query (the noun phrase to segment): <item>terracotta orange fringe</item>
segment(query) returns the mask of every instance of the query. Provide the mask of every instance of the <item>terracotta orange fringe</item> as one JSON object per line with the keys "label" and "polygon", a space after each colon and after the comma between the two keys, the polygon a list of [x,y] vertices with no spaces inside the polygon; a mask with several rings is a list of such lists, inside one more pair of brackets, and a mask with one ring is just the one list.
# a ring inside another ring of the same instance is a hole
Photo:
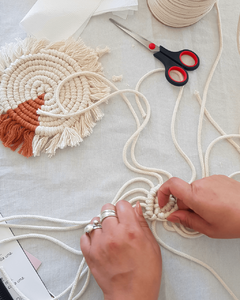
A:
{"label": "terracotta orange fringe", "polygon": [[35,130],[39,124],[38,120],[38,116],[36,112],[44,103],[44,94],[33,100],[29,100],[21,104],[14,110],[9,109],[6,114],[0,116],[0,139],[3,143],[4,146],[9,148],[14,151],[20,147],[18,153],[26,157],[29,157],[33,155],[32,148],[32,142],[35,134]]}

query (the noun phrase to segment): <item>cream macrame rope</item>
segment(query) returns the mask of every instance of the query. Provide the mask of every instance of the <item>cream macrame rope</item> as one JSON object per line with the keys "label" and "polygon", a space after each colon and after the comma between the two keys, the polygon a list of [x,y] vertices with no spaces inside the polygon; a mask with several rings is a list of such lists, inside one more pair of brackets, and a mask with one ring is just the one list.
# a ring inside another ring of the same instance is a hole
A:
{"label": "cream macrame rope", "polygon": [[202,145],[201,141],[202,129],[203,120],[204,116],[204,112],[206,104],[207,99],[207,95],[210,84],[212,78],[219,61],[222,53],[223,47],[223,42],[222,31],[220,13],[219,8],[217,3],[217,1],[215,5],[218,15],[218,25],[219,31],[218,29],[219,34],[219,38],[220,44],[218,54],[210,72],[205,85],[203,93],[203,97],[199,119],[198,130],[198,134],[197,138],[198,142],[198,149],[199,155],[202,171],[202,177],[206,177],[205,167],[203,157]]}
{"label": "cream macrame rope", "polygon": [[150,10],[155,17],[161,22],[169,26],[174,27],[183,27],[191,25],[197,22],[207,14],[212,8],[216,0],[203,0],[199,1],[189,0],[147,0]]}
{"label": "cream macrame rope", "polygon": [[[177,204],[175,199],[171,197],[168,204],[162,209],[158,206],[157,195],[157,191],[163,182],[162,175],[171,178],[172,176],[169,172],[158,169],[145,167],[138,163],[135,157],[135,148],[139,135],[148,123],[150,116],[150,106],[145,96],[138,91],[141,84],[147,77],[156,72],[162,72],[165,70],[161,68],[150,72],[140,79],[135,90],[119,90],[109,81],[100,75],[92,72],[77,72],[65,78],[58,86],[55,94],[57,106],[57,115],[40,109],[38,113],[43,116],[49,116],[53,118],[61,118],[68,119],[82,114],[106,101],[116,95],[120,94],[128,106],[136,122],[137,127],[135,131],[125,144],[123,151],[123,160],[126,166],[131,170],[139,174],[152,177],[156,179],[158,183],[154,184],[151,180],[144,177],[137,177],[128,181],[120,188],[111,204],[115,204],[122,199],[127,199],[134,207],[137,200],[140,201],[141,206],[145,208],[144,217],[150,221],[153,233],[158,243],[173,253],[195,262],[201,265],[210,271],[219,281],[234,299],[238,299],[216,272],[206,264],[197,259],[172,248],[165,244],[158,236],[156,230],[156,221],[161,221],[165,229],[171,232],[176,232],[186,238],[195,238],[201,236],[199,233],[190,231],[181,225],[179,227],[175,224],[170,224],[166,220],[170,213],[177,210]],[[85,78],[94,77],[106,84],[115,90],[112,94],[103,98],[90,107],[72,112],[67,111],[61,104],[60,96],[62,87],[70,80],[82,76]],[[218,23],[220,42],[220,46],[218,55],[208,77],[204,90],[203,102],[198,92],[195,93],[198,101],[201,106],[198,137],[201,136],[202,120],[204,113],[205,113],[210,122],[215,126],[222,136],[214,140],[209,146],[206,152],[204,160],[201,148],[201,138],[198,138],[199,154],[203,169],[204,176],[209,176],[209,157],[212,147],[220,140],[227,139],[239,152],[239,146],[231,138],[240,138],[240,134],[233,134],[227,135],[213,119],[205,107],[208,88],[215,69],[220,58],[222,47],[222,40],[220,16],[217,3]],[[72,221],[32,215],[22,215],[6,217],[1,221],[8,221],[20,219],[29,219],[54,223],[56,226],[42,226],[5,223],[1,222],[0,226],[13,228],[30,229],[48,231],[63,231],[78,230],[88,224],[91,220],[83,221]],[[57,300],[70,291],[68,300],[74,300],[79,299],[87,288],[90,278],[90,271],[87,266],[84,269],[85,259],[82,258],[74,280],[63,292],[53,299]],[[173,113],[171,125],[171,133],[174,144],[189,166],[192,173],[189,183],[196,179],[196,171],[194,166],[189,157],[185,154],[176,140],[175,129],[175,122],[179,105],[182,98],[183,88],[180,89]],[[78,256],[82,256],[82,252],[69,246],[62,242],[48,235],[38,234],[33,233],[31,234],[25,234],[6,239],[0,241],[0,244],[16,240],[37,238],[47,240]],[[133,107],[124,93],[134,93],[136,98],[136,102],[144,120],[141,123]],[[87,275],[82,288],[78,294],[74,296],[77,285],[87,273]],[[141,182],[148,185],[150,189],[142,188],[136,188],[128,189],[133,185]],[[27,298],[13,285],[14,290],[21,296],[23,300],[32,300]],[[5,271],[1,267],[0,271],[9,279],[9,283],[13,284]],[[128,160],[127,155],[130,148],[132,165]],[[240,173],[240,172],[235,172],[228,177],[232,177]],[[145,110],[142,105],[142,100],[145,106]]]}

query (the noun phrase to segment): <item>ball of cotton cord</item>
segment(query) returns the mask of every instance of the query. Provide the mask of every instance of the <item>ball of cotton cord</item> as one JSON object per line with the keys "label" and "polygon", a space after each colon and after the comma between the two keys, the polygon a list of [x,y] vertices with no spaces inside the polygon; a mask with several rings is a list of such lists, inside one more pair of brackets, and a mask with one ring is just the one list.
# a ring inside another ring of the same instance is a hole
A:
{"label": "ball of cotton cord", "polygon": [[189,26],[197,22],[207,14],[212,8],[216,1],[217,0],[204,0],[200,1],[186,0],[147,0],[148,5],[150,10],[155,18],[164,24],[173,27],[184,27]]}

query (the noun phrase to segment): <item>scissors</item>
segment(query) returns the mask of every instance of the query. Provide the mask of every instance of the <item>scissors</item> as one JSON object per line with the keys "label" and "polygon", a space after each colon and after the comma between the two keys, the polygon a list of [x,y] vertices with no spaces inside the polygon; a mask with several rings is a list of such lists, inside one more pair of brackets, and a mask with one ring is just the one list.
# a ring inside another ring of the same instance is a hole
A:
{"label": "scissors", "polygon": [[[109,20],[118,27],[122,30],[140,43],[153,53],[153,55],[163,63],[165,67],[165,76],[168,81],[172,84],[176,86],[181,86],[185,85],[188,81],[188,75],[187,71],[191,71],[197,69],[199,66],[200,61],[198,55],[192,51],[187,49],[182,50],[177,52],[170,51],[162,46],[158,46],[123,26],[114,20],[110,18]],[[193,59],[194,63],[192,64],[188,64],[182,60],[182,56],[189,56]],[[171,73],[172,71],[179,74],[180,80],[178,81],[172,78]]]}

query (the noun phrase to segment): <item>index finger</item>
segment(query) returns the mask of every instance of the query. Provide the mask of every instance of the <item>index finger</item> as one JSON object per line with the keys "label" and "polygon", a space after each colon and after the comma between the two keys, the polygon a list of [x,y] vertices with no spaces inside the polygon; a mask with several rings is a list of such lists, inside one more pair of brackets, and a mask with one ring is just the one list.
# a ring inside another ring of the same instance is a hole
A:
{"label": "index finger", "polygon": [[158,193],[158,200],[160,208],[161,208],[167,204],[169,200],[169,196],[172,195],[181,200],[186,205],[190,208],[193,209],[192,204],[192,190],[191,185],[190,185],[186,182],[178,178],[174,177],[167,181],[159,188]]}

